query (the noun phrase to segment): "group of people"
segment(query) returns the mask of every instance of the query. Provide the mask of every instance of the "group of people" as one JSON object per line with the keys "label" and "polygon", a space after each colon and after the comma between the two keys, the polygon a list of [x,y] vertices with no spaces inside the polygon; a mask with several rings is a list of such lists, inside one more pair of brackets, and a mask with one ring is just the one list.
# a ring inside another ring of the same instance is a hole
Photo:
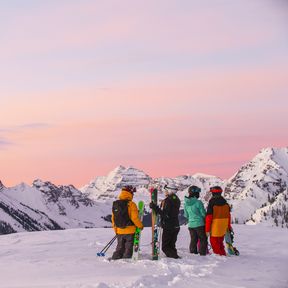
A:
{"label": "group of people", "polygon": [[[187,219],[190,236],[190,243],[189,247],[190,253],[195,254],[206,255],[208,251],[208,243],[207,239],[210,238],[210,243],[214,253],[220,255],[226,255],[224,244],[224,237],[228,228],[232,232],[231,221],[230,208],[227,202],[222,195],[222,188],[219,186],[210,187],[210,191],[212,195],[206,211],[203,204],[199,197],[202,189],[197,186],[190,186],[188,190],[188,195],[184,199],[184,215]],[[133,251],[133,240],[136,227],[143,229],[143,225],[138,216],[138,210],[136,205],[132,200],[137,188],[130,186],[124,186],[119,196],[119,200],[113,203],[112,214],[112,225],[117,236],[117,246],[115,251],[112,256],[112,259],[131,258]],[[165,198],[159,206],[152,202],[148,205],[161,217],[161,226],[163,230],[161,247],[166,256],[172,258],[179,258],[176,247],[177,237],[180,230],[179,215],[181,203],[177,193],[177,188],[171,187],[165,187]],[[119,222],[119,217],[123,220]]]}

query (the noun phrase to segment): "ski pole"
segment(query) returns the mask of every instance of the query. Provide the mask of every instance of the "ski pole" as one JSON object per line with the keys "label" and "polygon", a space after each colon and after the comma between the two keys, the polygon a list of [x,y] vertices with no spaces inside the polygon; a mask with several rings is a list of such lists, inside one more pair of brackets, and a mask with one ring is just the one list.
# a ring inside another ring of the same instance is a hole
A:
{"label": "ski pole", "polygon": [[102,250],[101,252],[106,252],[108,249],[113,243],[116,239],[117,237],[117,235],[115,235],[107,244]]}
{"label": "ski pole", "polygon": [[117,235],[115,235],[105,246],[101,251],[97,253],[97,256],[105,256],[105,254],[110,247],[116,239],[117,237]]}
{"label": "ski pole", "polygon": [[117,238],[118,237],[114,237],[113,240],[106,248],[102,253],[102,254],[106,255],[105,254],[112,245]]}
{"label": "ski pole", "polygon": [[114,236],[106,245],[101,251],[97,253],[97,256],[105,256],[105,254],[110,247],[116,239],[117,237],[118,236]]}

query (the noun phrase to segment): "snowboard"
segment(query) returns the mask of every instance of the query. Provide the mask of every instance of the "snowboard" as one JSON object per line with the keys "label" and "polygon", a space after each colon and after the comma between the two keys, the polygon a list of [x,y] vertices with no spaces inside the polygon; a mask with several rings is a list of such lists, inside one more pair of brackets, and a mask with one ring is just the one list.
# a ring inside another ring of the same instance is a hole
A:
{"label": "snowboard", "polygon": [[227,251],[229,255],[234,255],[239,256],[240,254],[236,247],[233,246],[234,238],[234,233],[228,229],[226,232],[225,236],[225,240]]}
{"label": "snowboard", "polygon": [[[159,219],[156,212],[152,209],[151,217],[152,223],[152,260],[158,260],[159,253],[159,249],[158,228],[158,223]],[[152,202],[157,205],[158,190],[157,189],[152,187],[150,190],[151,196],[151,202]]]}
{"label": "snowboard", "polygon": [[[141,229],[137,227],[136,226],[136,230],[134,236],[133,248],[133,252],[132,259],[136,261],[139,257],[140,243],[141,233]],[[144,203],[143,201],[139,201],[138,204],[138,212],[139,218],[141,221],[141,222],[143,221],[144,209]]]}

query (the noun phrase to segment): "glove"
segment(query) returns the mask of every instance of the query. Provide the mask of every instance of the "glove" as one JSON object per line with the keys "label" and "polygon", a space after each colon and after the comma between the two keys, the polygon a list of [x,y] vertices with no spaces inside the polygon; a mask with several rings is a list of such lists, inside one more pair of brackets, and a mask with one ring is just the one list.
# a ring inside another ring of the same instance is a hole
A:
{"label": "glove", "polygon": [[210,236],[210,232],[206,232],[206,237],[209,238]]}
{"label": "glove", "polygon": [[154,210],[158,209],[157,208],[157,205],[155,203],[151,202],[149,205],[150,208]]}

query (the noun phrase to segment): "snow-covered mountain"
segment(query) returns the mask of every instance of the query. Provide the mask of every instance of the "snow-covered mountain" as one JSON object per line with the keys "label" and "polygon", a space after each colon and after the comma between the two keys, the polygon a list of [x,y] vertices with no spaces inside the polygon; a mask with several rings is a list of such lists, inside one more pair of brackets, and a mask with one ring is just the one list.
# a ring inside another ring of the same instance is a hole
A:
{"label": "snow-covered mountain", "polygon": [[218,186],[225,187],[225,182],[221,179],[217,177],[200,173],[192,175],[183,175],[172,178],[163,177],[154,179],[152,185],[163,188],[166,184],[169,187],[176,187],[178,190],[177,194],[182,201],[188,193],[188,188],[193,185],[195,185],[201,188],[200,198],[205,202],[209,200],[211,196],[209,190],[210,186],[220,185]]}
{"label": "snow-covered mountain", "polygon": [[150,183],[151,183],[152,179],[151,177],[141,170],[131,167],[126,168],[122,166],[118,166],[105,177],[101,176],[102,177],[97,177],[87,185],[80,189],[84,193],[88,195],[91,199],[100,200],[114,199],[118,197],[119,192],[123,186],[128,185],[132,185],[138,188],[147,188]]}
{"label": "snow-covered mountain", "polygon": [[4,234],[22,231],[30,231],[51,230],[71,228],[79,228],[102,227],[109,225],[103,218],[111,208],[104,204],[101,205],[90,199],[84,194],[71,185],[69,186],[57,186],[49,182],[44,182],[40,180],[33,181],[32,187],[24,183],[22,183],[14,187],[6,188],[2,183],[0,191],[0,233]]}
{"label": "snow-covered mountain", "polygon": [[126,168],[122,166],[118,166],[106,176],[97,177],[88,184],[80,189],[84,193],[92,199],[99,200],[113,200],[117,198],[122,187],[126,185],[132,185],[137,187],[137,192],[135,195],[136,200],[150,197],[148,187],[154,186],[159,188],[161,198],[164,186],[176,187],[179,191],[179,195],[180,199],[184,199],[184,195],[187,195],[187,190],[189,186],[194,185],[201,187],[203,192],[202,197],[207,198],[206,194],[210,186],[217,185],[223,186],[224,182],[220,178],[204,174],[186,175],[179,176],[174,178],[162,177],[154,179],[141,170],[131,167]]}
{"label": "snow-covered mountain", "polygon": [[225,195],[233,206],[233,211],[232,215],[235,223],[265,223],[269,225],[288,227],[288,205],[287,201],[288,173],[288,147],[284,148],[269,148],[261,150],[259,154],[241,168],[227,183],[225,191]]}
{"label": "snow-covered mountain", "polygon": [[[126,168],[122,166],[116,168],[106,176],[97,177],[87,185],[80,189],[80,190],[91,198],[98,202],[106,203],[108,206],[112,207],[112,201],[118,199],[122,186],[129,185],[137,186],[137,191],[134,195],[134,200],[136,203],[140,200],[147,204],[145,208],[144,219],[144,225],[151,225],[151,218],[149,217],[150,211],[148,204],[150,201],[149,187],[158,187],[158,197],[159,201],[165,198],[164,191],[164,186],[175,187],[178,189],[178,195],[181,201],[183,209],[185,195],[188,195],[188,187],[192,185],[196,185],[202,188],[201,199],[206,202],[210,196],[209,189],[210,185],[218,185],[223,186],[223,181],[217,177],[204,174],[197,174],[194,176],[188,175],[184,175],[173,178],[164,177],[156,178],[154,179],[141,170],[131,167]],[[183,215],[183,210],[181,210],[179,217],[180,223],[185,223],[185,219]]]}
{"label": "snow-covered mountain", "polygon": [[[181,176],[174,178],[161,178],[153,179],[143,171],[132,167],[127,168],[120,166],[111,171],[107,176],[97,177],[87,185],[79,190],[72,185],[66,186],[57,186],[50,182],[45,182],[41,180],[35,180],[31,186],[24,183],[8,188],[0,182],[0,233],[10,233],[22,231],[54,230],[58,229],[75,228],[87,227],[85,228],[110,226],[109,217],[111,213],[111,205],[114,200],[118,198],[121,188],[126,185],[132,185],[137,187],[137,192],[134,197],[134,201],[143,200],[148,204],[150,200],[149,186],[155,186],[159,188],[159,199],[164,199],[163,188],[166,184],[169,186],[176,186],[179,190],[179,196],[182,201],[187,193],[187,188],[192,185],[199,185],[205,192],[211,183],[221,184],[222,180],[216,177],[202,174],[193,176],[187,175]],[[206,195],[203,191],[202,198],[204,199]],[[146,211],[148,213],[148,205]]]}
{"label": "snow-covered mountain", "polygon": [[[122,187],[126,185],[132,185],[138,187],[134,197],[134,201],[143,200],[148,205],[150,201],[149,187],[154,186],[159,188],[159,200],[164,198],[163,189],[165,185],[177,187],[179,199],[183,201],[189,186],[196,185],[202,188],[201,198],[206,206],[211,195],[208,188],[217,185],[226,189],[224,195],[232,206],[232,214],[233,222],[252,224],[263,223],[272,226],[288,227],[288,148],[268,148],[262,150],[249,162],[241,167],[239,171],[230,179],[226,181],[214,176],[204,174],[184,175],[173,178],[163,177],[153,179],[143,171],[133,167],[118,166],[106,176],[97,177],[87,185],[79,190],[72,185],[66,186],[57,186],[51,183],[38,180],[34,181],[32,186],[22,183],[14,187],[6,188],[0,180],[0,233],[9,233],[21,231],[49,230],[85,227],[101,227],[110,226],[111,205],[113,200],[117,199]],[[146,212],[150,211],[147,205]]]}

